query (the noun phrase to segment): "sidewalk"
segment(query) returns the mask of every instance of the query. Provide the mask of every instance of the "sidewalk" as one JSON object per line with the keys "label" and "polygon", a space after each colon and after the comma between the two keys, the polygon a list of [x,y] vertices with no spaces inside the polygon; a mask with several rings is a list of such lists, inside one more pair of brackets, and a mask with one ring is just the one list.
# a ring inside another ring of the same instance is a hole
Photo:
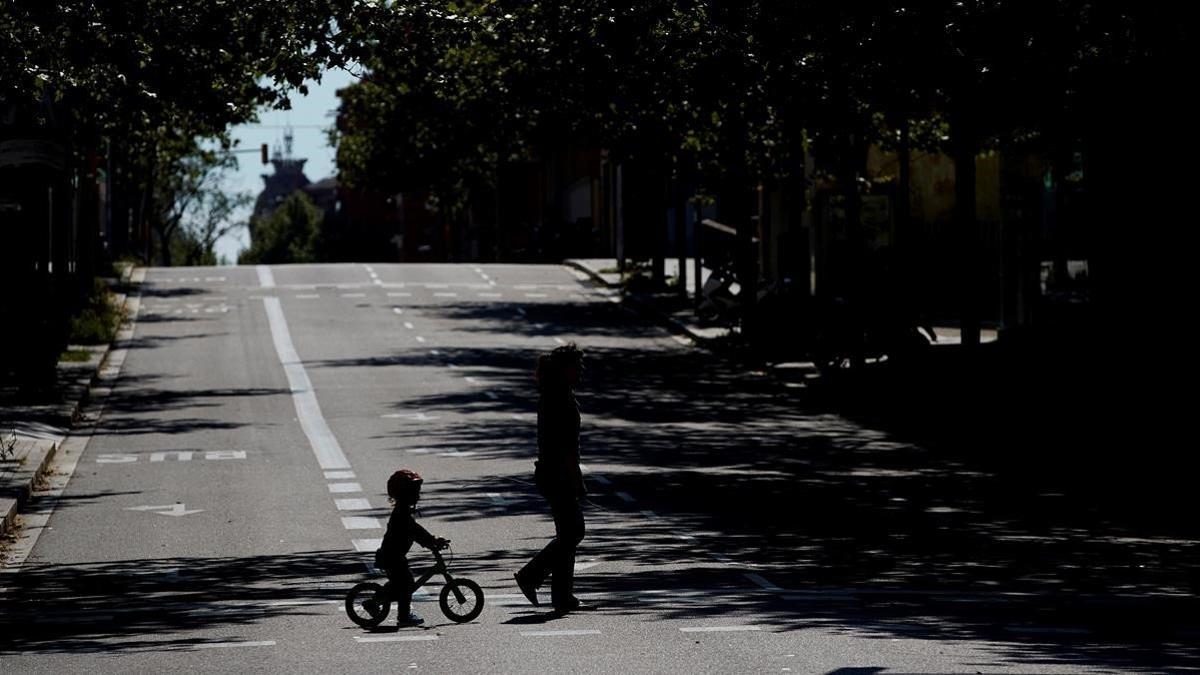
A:
{"label": "sidewalk", "polygon": [[[0,390],[0,534],[8,532],[14,525],[18,511],[30,498],[39,476],[44,472],[79,416],[80,410],[108,355],[111,345],[68,345],[67,351],[87,352],[88,360],[75,362],[58,361],[56,368],[56,383],[53,391],[34,400],[16,388]],[[119,283],[128,284],[133,268],[125,267]],[[125,294],[114,293],[116,302],[124,307],[126,302]]]}
{"label": "sidewalk", "polygon": [[[694,310],[694,259],[688,258],[684,274],[687,293],[685,297],[673,289],[654,293],[624,293],[623,299],[626,304],[647,314],[702,345],[712,345],[731,336],[726,327],[702,325]],[[594,280],[610,289],[622,290],[620,274],[616,272],[617,260],[609,258],[569,259],[563,263],[587,274]],[[668,279],[678,277],[678,259],[666,260],[666,271]],[[701,280],[706,280],[711,270],[702,267]]]}
{"label": "sidewalk", "polygon": [[[712,345],[720,340],[729,338],[731,331],[720,326],[706,326],[699,320],[693,308],[695,303],[694,284],[694,258],[687,258],[684,273],[686,298],[673,290],[651,293],[627,293],[623,296],[626,303],[656,318],[702,345]],[[587,259],[566,259],[564,263],[587,274],[596,281],[611,289],[621,290],[621,278],[617,270],[617,260],[612,258],[591,258]],[[803,380],[816,371],[810,362],[796,361],[773,364],[773,368],[785,379],[796,377]],[[935,325],[934,329],[937,339],[933,348],[944,348],[961,344],[961,332],[957,326]],[[665,260],[666,279],[679,278],[679,261],[675,258]],[[985,327],[981,332],[981,342],[986,344],[997,341],[999,331]],[[701,271],[702,283],[707,280],[711,270],[702,266]]]}

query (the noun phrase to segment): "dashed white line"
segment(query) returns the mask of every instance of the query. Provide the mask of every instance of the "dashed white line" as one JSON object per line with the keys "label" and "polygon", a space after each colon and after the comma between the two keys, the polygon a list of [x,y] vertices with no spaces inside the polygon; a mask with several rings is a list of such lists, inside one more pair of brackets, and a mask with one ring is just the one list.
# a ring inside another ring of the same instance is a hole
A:
{"label": "dashed white line", "polygon": [[343,511],[368,510],[372,508],[368,500],[364,498],[346,498],[344,499],[336,499],[335,502],[337,509]]}
{"label": "dashed white line", "polygon": [[762,576],[756,573],[744,573],[743,576],[762,588],[769,591],[782,591],[782,588],[769,581]]}
{"label": "dashed white line", "polygon": [[761,630],[760,626],[746,625],[737,625],[733,626],[714,626],[692,627],[681,627],[679,630],[686,633],[701,632],[732,632],[755,631]]}
{"label": "dashed white line", "polygon": [[415,635],[400,635],[378,636],[354,636],[353,640],[357,643],[374,643],[397,642],[422,641],[435,641],[439,639],[438,634],[419,634]]}
{"label": "dashed white line", "polygon": [[327,485],[330,493],[349,493],[362,492],[362,488],[360,484],[356,482],[340,482],[338,483],[330,483]]}
{"label": "dashed white line", "polygon": [[351,541],[357,552],[373,552],[379,549],[382,543],[382,538],[370,538],[368,539],[355,539]]}
{"label": "dashed white line", "polygon": [[210,649],[227,648],[250,647],[259,647],[272,646],[276,645],[276,641],[272,640],[266,641],[238,641],[207,643],[203,643],[191,645],[192,649]]}
{"label": "dashed white line", "polygon": [[381,529],[380,521],[376,518],[370,517],[353,516],[349,517],[342,517],[341,520],[344,528],[352,530],[369,529]]}

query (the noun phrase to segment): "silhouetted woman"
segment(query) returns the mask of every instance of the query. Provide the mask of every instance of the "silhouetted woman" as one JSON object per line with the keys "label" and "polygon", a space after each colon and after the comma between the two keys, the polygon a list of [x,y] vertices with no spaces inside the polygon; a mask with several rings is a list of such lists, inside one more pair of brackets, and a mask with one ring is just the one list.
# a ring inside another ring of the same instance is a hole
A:
{"label": "silhouetted woman", "polygon": [[555,526],[555,537],[514,576],[522,592],[533,605],[539,605],[536,592],[548,574],[551,578],[551,600],[556,611],[563,613],[587,609],[573,594],[574,559],[577,547],[584,537],[585,527],[580,501],[586,493],[580,467],[579,445],[580,415],[574,391],[578,384],[582,367],[582,352],[573,344],[567,344],[539,357],[535,374],[539,390],[538,417],[538,458],[535,464],[535,483],[549,505]]}

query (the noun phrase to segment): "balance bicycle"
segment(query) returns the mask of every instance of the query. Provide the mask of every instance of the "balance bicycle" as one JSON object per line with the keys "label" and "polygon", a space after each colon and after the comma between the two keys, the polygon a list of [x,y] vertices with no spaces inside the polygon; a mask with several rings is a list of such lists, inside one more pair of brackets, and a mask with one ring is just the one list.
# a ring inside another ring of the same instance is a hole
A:
{"label": "balance bicycle", "polygon": [[[454,622],[463,623],[471,621],[478,617],[484,607],[484,595],[480,586],[474,581],[463,578],[453,579],[448,570],[448,564],[438,550],[430,550],[436,563],[414,582],[413,588],[414,592],[439,573],[446,579],[440,594],[438,603],[444,615]],[[346,596],[345,607],[347,614],[354,623],[365,628],[373,628],[382,623],[388,616],[392,602],[391,594],[381,584],[373,582],[363,582],[355,585]]]}

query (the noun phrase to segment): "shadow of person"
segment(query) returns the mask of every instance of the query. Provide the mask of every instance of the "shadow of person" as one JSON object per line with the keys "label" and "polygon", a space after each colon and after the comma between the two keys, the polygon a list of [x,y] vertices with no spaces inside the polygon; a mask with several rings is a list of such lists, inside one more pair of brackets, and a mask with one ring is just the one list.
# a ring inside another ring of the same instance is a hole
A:
{"label": "shadow of person", "polygon": [[562,618],[567,615],[554,611],[547,612],[531,612],[511,618],[500,623],[514,625],[530,625],[543,624],[558,619]]}

